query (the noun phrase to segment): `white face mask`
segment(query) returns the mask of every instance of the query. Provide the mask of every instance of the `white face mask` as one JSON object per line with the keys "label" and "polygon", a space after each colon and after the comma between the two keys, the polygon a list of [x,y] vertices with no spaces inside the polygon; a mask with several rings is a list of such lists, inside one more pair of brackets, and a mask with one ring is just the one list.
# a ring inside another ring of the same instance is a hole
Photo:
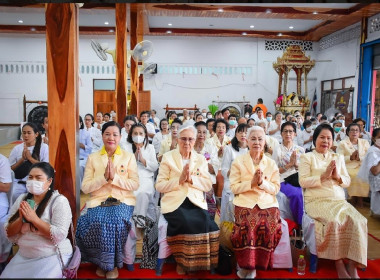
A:
{"label": "white face mask", "polygon": [[309,134],[312,130],[312,129],[313,128],[309,127],[305,129]]}
{"label": "white face mask", "polygon": [[206,113],[202,113],[202,115],[205,119],[206,116]]}
{"label": "white face mask", "polygon": [[246,113],[245,118],[249,118],[249,114],[247,114]]}
{"label": "white face mask", "polygon": [[380,138],[378,139],[376,139],[375,144],[380,147]]}
{"label": "white face mask", "polygon": [[43,193],[44,193],[45,189],[43,187],[45,182],[34,180],[27,180],[26,184],[26,188],[28,192],[35,195],[39,195]]}
{"label": "white face mask", "polygon": [[211,119],[212,117],[212,115],[207,115],[207,119]]}
{"label": "white face mask", "polygon": [[145,137],[139,135],[137,136],[132,136],[132,139],[135,143],[139,144],[144,142],[145,138]]}

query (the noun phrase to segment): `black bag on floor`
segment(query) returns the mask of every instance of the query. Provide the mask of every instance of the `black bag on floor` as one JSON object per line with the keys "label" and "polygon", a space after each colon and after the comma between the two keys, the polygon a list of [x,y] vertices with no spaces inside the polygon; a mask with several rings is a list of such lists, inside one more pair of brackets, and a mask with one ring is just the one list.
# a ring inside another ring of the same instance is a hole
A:
{"label": "black bag on floor", "polygon": [[222,245],[220,245],[219,248],[219,254],[218,265],[216,269],[216,272],[221,275],[228,275],[232,273],[232,266],[233,252],[229,249],[226,247]]}

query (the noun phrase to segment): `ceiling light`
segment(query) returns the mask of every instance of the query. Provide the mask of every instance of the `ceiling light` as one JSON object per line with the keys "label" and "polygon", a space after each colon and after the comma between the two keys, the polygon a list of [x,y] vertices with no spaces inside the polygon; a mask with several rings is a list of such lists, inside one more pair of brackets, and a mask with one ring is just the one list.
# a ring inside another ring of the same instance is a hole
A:
{"label": "ceiling light", "polygon": [[109,29],[109,32],[114,32],[114,30],[113,29]]}
{"label": "ceiling light", "polygon": [[316,11],[313,12],[314,16],[315,15],[319,13]]}
{"label": "ceiling light", "polygon": [[267,13],[271,13],[273,11],[271,9],[267,9],[266,12]]}
{"label": "ceiling light", "polygon": [[250,28],[254,28],[254,25],[250,25]]}
{"label": "ceiling light", "polygon": [[221,7],[220,9],[219,7],[218,12],[223,12],[224,11]]}
{"label": "ceiling light", "polygon": [[282,33],[278,33],[278,36],[282,36]]}
{"label": "ceiling light", "polygon": [[23,20],[18,20],[18,23],[23,23]]}
{"label": "ceiling light", "polygon": [[109,25],[109,22],[107,21],[104,22],[105,25]]}
{"label": "ceiling light", "polygon": [[172,23],[168,23],[168,26],[172,26]]}
{"label": "ceiling light", "polygon": [[246,32],[242,32],[242,35],[245,36],[248,34]]}
{"label": "ceiling light", "polygon": [[169,30],[165,32],[169,34],[173,32]]}
{"label": "ceiling light", "polygon": [[36,31],[36,28],[33,27],[29,30],[33,31]]}
{"label": "ceiling light", "polygon": [[294,27],[293,26],[289,26],[289,29],[293,29]]}

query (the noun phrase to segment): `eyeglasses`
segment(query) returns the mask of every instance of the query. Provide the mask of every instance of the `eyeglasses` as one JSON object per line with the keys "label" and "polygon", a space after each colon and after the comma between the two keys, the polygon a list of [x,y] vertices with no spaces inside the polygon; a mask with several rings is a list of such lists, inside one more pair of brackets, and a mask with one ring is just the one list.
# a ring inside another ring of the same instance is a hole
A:
{"label": "eyeglasses", "polygon": [[184,142],[191,142],[195,141],[195,138],[187,137],[179,137],[180,140]]}
{"label": "eyeglasses", "polygon": [[350,129],[349,133],[350,132],[360,132],[360,130],[356,129]]}
{"label": "eyeglasses", "polygon": [[294,130],[283,130],[283,134],[284,133],[286,134],[291,133],[289,134],[294,133]]}

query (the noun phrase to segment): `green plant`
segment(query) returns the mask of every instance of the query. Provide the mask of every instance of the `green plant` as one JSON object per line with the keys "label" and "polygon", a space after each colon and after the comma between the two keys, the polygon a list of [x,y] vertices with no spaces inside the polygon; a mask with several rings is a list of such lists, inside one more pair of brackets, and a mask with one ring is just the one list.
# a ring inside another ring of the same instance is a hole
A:
{"label": "green plant", "polygon": [[209,111],[213,114],[211,115],[215,115],[215,114],[218,110],[219,109],[217,105],[211,104],[213,105],[209,105],[208,107]]}

